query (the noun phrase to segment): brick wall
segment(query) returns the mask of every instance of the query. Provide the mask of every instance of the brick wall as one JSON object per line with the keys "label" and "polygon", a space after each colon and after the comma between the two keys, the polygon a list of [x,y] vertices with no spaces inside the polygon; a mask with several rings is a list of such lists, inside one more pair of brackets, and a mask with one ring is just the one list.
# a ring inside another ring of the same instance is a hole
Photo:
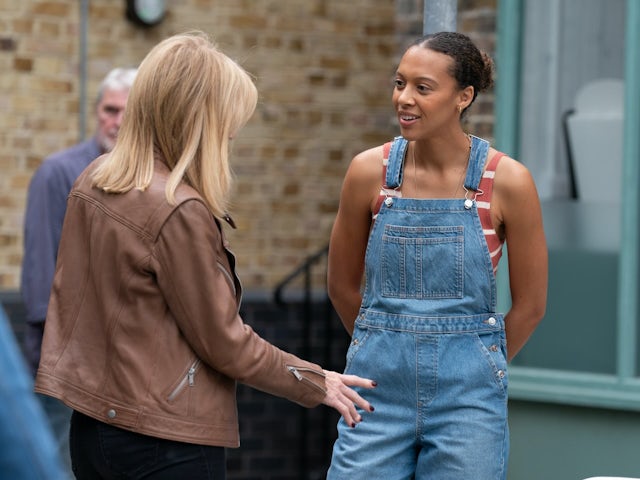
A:
{"label": "brick wall", "polygon": [[[267,288],[288,272],[292,265],[326,242],[336,205],[342,176],[348,161],[357,152],[392,135],[387,95],[391,56],[395,51],[393,3],[386,0],[347,2],[340,0],[169,0],[166,21],[151,29],[140,29],[124,19],[124,1],[90,0],[89,7],[87,54],[88,88],[87,133],[93,132],[92,103],[101,77],[115,65],[135,66],[154,44],[166,36],[191,29],[202,29],[214,37],[225,52],[239,61],[254,75],[261,95],[256,114],[234,143],[233,164],[238,178],[233,213],[239,228],[229,236],[234,248],[239,254],[239,265],[246,287]],[[0,288],[15,289],[19,283],[22,242],[21,232],[27,185],[33,172],[45,156],[78,141],[80,98],[79,60],[81,23],[79,0],[0,0],[0,184]]]}
{"label": "brick wall", "polygon": [[[341,0],[167,0],[168,14],[162,25],[143,30],[124,19],[124,1],[90,0],[87,27],[87,96],[81,99],[80,58],[81,14],[78,0],[0,0],[0,228],[0,289],[10,290],[18,288],[22,253],[22,222],[29,179],[44,157],[77,141],[82,130],[93,133],[93,102],[100,79],[112,66],[135,66],[154,44],[166,36],[191,29],[203,29],[216,39],[225,52],[242,63],[255,77],[261,96],[256,114],[234,143],[233,163],[237,178],[233,213],[240,228],[229,235],[234,249],[239,254],[239,271],[248,289],[269,289],[307,256],[326,244],[337,205],[342,178],[351,156],[394,135],[397,130],[391,119],[390,80],[403,40],[421,34],[422,8],[421,0],[364,0],[346,2]],[[482,46],[493,51],[495,0],[459,0],[459,29],[472,33]],[[490,138],[492,130],[492,95],[480,98],[468,129]],[[86,112],[86,125],[79,127],[81,110]]]}

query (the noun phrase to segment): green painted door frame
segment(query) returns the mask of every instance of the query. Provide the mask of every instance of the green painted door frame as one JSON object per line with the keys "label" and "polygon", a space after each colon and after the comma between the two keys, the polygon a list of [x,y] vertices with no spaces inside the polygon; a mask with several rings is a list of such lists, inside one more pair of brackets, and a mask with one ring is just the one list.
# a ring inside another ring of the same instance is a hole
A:
{"label": "green painted door frame", "polygon": [[627,0],[627,9],[625,37],[625,69],[623,155],[622,212],[621,252],[620,257],[618,339],[617,364],[621,381],[636,375],[635,368],[637,350],[636,339],[638,316],[638,276],[639,272],[638,257],[638,250],[640,246],[638,230],[639,226],[639,195],[640,129],[640,92],[637,87],[640,83],[640,2],[636,0]]}

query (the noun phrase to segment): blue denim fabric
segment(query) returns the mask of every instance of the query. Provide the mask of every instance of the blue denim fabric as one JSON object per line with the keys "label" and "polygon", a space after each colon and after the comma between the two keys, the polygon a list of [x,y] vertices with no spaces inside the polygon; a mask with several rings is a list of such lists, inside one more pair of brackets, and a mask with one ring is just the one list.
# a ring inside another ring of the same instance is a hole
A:
{"label": "blue denim fabric", "polygon": [[[503,315],[496,313],[496,286],[491,261],[475,203],[462,199],[422,200],[406,198],[390,198],[384,202],[371,233],[366,255],[366,280],[363,300],[347,355],[346,372],[377,380],[377,388],[361,393],[375,406],[375,413],[362,413],[364,420],[353,429],[340,420],[328,479],[368,480],[372,479],[505,480],[508,453],[506,340]],[[488,150],[488,143],[473,136],[469,165],[465,185],[469,188],[477,187]],[[389,159],[387,184],[393,188],[401,183],[404,151],[395,141]]]}
{"label": "blue denim fabric", "polygon": [[206,446],[162,439],[125,430],[99,421],[78,412],[74,410],[71,421],[71,451],[73,467],[77,480],[121,479],[188,480],[222,480],[226,479],[225,449],[221,447]]}
{"label": "blue denim fabric", "polygon": [[52,433],[49,427],[45,416],[33,392],[33,383],[14,336],[4,309],[0,305],[0,406],[0,475],[4,478],[15,480],[56,480],[65,479]]}

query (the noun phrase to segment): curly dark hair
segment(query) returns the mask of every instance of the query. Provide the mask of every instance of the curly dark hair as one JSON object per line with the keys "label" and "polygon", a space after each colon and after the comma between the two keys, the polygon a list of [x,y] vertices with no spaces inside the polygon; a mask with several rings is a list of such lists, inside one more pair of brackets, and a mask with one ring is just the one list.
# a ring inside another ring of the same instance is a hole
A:
{"label": "curly dark hair", "polygon": [[493,83],[493,60],[484,52],[480,51],[468,36],[458,32],[439,32],[423,36],[412,43],[408,48],[417,46],[447,55],[453,59],[453,65],[451,75],[456,79],[458,86],[462,89],[472,85],[474,89],[473,103],[479,92],[484,91],[492,87]]}

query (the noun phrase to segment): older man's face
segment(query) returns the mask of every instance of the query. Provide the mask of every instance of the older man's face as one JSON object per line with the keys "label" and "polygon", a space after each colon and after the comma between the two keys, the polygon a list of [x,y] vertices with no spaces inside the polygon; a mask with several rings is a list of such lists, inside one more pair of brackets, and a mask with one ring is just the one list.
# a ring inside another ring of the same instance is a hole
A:
{"label": "older man's face", "polygon": [[114,147],[119,129],[121,124],[129,92],[128,90],[105,90],[101,100],[97,106],[97,135],[98,141],[103,150],[108,152]]}

